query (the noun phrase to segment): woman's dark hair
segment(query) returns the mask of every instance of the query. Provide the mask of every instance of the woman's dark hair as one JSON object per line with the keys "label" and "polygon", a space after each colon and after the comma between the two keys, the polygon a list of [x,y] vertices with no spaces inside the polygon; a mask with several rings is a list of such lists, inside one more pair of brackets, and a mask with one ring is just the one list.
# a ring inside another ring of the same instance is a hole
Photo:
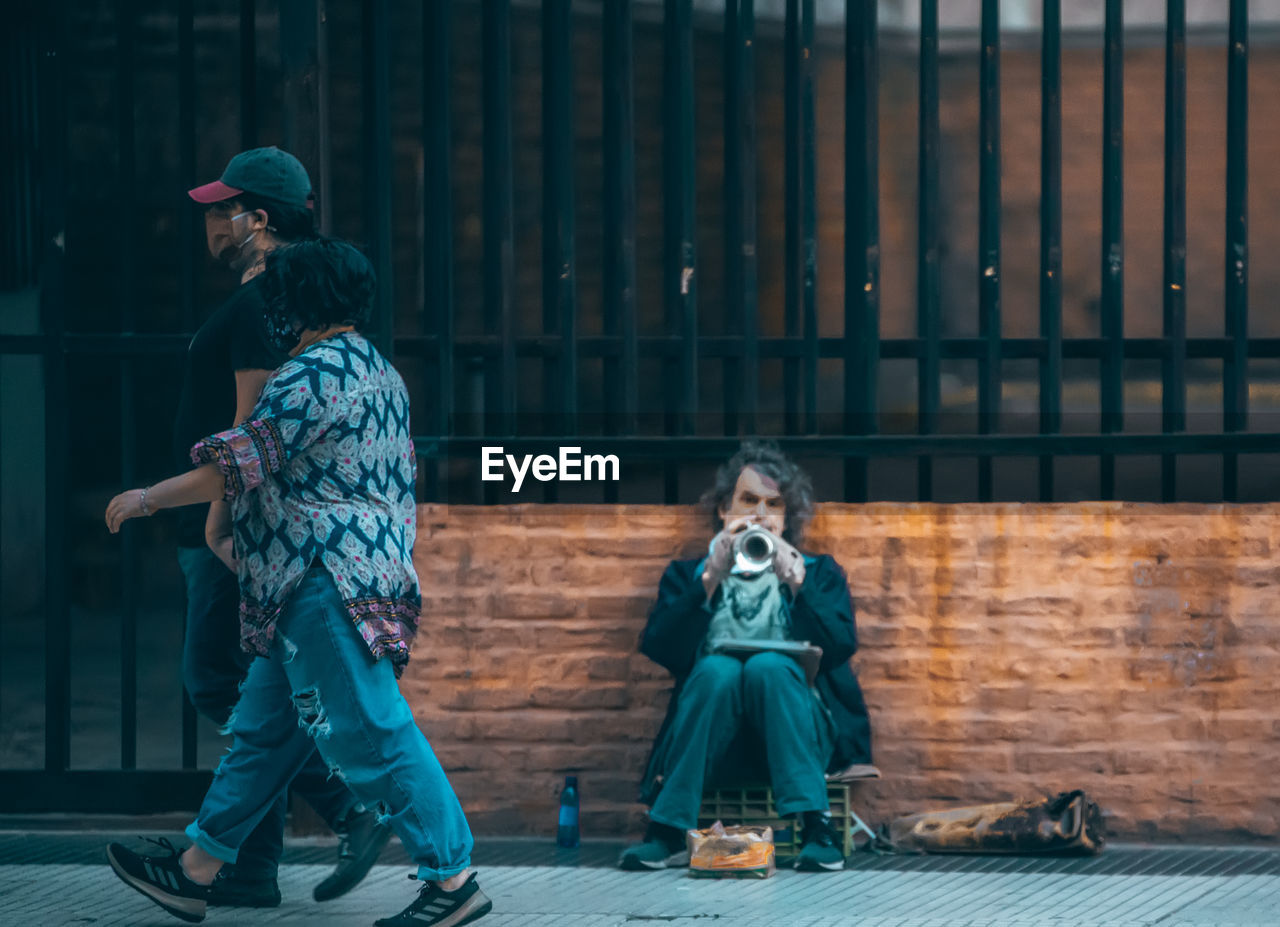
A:
{"label": "woman's dark hair", "polygon": [[244,211],[263,210],[267,215],[268,228],[276,240],[285,243],[313,239],[318,236],[314,212],[311,208],[291,205],[246,191],[234,197]]}
{"label": "woman's dark hair", "polygon": [[787,457],[773,441],[751,439],[745,441],[734,455],[718,469],[713,485],[702,495],[701,504],[708,509],[713,530],[719,532],[724,526],[719,510],[730,502],[742,471],[748,467],[777,483],[786,508],[784,539],[795,546],[801,542],[806,527],[813,514],[814,503],[812,483],[807,473]]}
{"label": "woman's dark hair", "polygon": [[262,277],[263,295],[271,312],[300,325],[300,330],[325,328],[336,325],[352,324],[358,327],[369,321],[376,285],[375,273],[369,260],[353,245],[336,239],[316,238],[295,242],[272,250],[266,256]]}

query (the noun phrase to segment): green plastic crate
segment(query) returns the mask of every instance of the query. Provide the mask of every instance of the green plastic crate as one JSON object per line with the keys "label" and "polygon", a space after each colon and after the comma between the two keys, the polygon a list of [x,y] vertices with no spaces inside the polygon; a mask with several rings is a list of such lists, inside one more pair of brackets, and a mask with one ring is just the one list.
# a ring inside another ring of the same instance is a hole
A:
{"label": "green plastic crate", "polygon": [[[800,828],[793,817],[778,815],[771,787],[764,786],[750,787],[717,789],[704,795],[698,818],[698,828],[709,827],[718,820],[725,825],[769,826],[773,828],[776,854],[779,858],[793,857],[799,853],[801,837]],[[833,826],[842,839],[844,856],[850,856],[854,847],[849,784],[827,783],[828,798]]]}

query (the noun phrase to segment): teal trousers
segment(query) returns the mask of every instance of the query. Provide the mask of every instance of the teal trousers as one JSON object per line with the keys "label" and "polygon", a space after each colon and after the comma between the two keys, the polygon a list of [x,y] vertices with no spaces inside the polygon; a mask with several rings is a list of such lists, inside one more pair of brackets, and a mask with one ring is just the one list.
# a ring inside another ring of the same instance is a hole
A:
{"label": "teal trousers", "polygon": [[[685,682],[671,726],[662,774],[664,784],[649,814],[653,821],[683,829],[695,828],[703,792],[713,774],[716,782],[731,776],[741,779],[743,770],[751,768],[752,751],[764,754],[778,812],[785,815],[828,809],[825,773],[835,741],[831,718],[807,683],[800,665],[788,655],[762,652],[744,660],[718,654],[701,657]],[[745,745],[748,756],[740,756]]]}

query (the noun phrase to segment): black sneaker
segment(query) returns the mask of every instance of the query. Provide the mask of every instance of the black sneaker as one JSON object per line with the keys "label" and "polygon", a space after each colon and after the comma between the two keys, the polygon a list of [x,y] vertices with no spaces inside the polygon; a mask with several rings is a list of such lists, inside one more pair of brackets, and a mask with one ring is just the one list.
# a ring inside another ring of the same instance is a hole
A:
{"label": "black sneaker", "polygon": [[376,861],[393,833],[388,825],[379,823],[377,813],[363,810],[348,815],[344,831],[340,832],[339,860],[333,872],[314,888],[313,895],[315,900],[321,902],[334,899],[348,892],[362,881]]}
{"label": "black sneaker", "polygon": [[208,888],[207,904],[212,907],[243,907],[266,908],[278,907],[282,900],[277,880],[271,877],[257,878],[246,876],[239,872],[234,865],[224,865]]}
{"label": "black sneaker", "polygon": [[190,880],[183,871],[179,859],[180,852],[165,838],[158,839],[146,838],[169,852],[167,857],[146,856],[134,852],[117,843],[111,843],[106,850],[107,859],[116,875],[124,882],[175,916],[189,922],[204,921],[209,887]]}
{"label": "black sneaker", "polygon": [[396,916],[375,921],[375,927],[457,927],[477,920],[492,911],[492,902],[479,888],[474,871],[462,886],[451,892],[443,891],[436,882],[425,883],[417,898],[405,909]]}
{"label": "black sneaker", "polygon": [[832,826],[829,814],[818,812],[805,812],[803,816],[802,847],[794,862],[796,870],[812,872],[841,870],[844,866],[844,857],[839,838]]}
{"label": "black sneaker", "polygon": [[626,848],[621,855],[618,864],[621,869],[631,871],[657,870],[687,866],[690,859],[685,831],[651,820],[642,842]]}

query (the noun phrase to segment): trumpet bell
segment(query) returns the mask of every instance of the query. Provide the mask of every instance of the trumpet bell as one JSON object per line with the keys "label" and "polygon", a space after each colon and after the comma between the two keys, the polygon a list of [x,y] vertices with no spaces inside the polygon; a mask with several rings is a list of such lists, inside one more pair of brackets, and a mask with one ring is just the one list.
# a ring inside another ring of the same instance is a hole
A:
{"label": "trumpet bell", "polygon": [[775,549],[776,545],[772,536],[766,529],[753,525],[735,539],[733,546],[734,561],[737,571],[747,573],[759,573],[772,569]]}

